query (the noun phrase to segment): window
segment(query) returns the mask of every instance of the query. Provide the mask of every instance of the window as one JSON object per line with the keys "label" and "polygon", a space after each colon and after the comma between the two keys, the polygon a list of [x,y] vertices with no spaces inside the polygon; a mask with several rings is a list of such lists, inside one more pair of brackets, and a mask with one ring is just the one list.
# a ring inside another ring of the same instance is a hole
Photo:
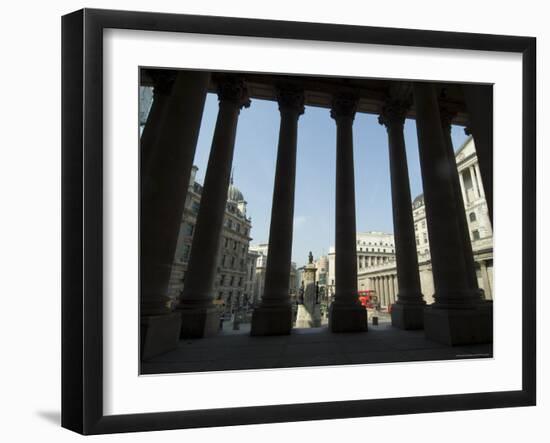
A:
{"label": "window", "polygon": [[197,214],[199,210],[200,204],[198,201],[194,200],[192,202],[191,209],[193,213]]}
{"label": "window", "polygon": [[428,242],[427,234],[425,232],[423,235],[423,242],[426,243]]}
{"label": "window", "polygon": [[184,244],[183,247],[182,255],[181,259],[182,261],[186,261],[189,259],[190,251],[191,248],[189,244]]}
{"label": "window", "polygon": [[229,243],[229,237],[228,239],[226,236],[225,241],[224,247],[227,248]]}
{"label": "window", "polygon": [[472,233],[473,237],[473,240],[479,240],[480,238],[480,234],[478,230],[474,230]]}
{"label": "window", "polygon": [[476,216],[475,212],[471,212],[469,215],[469,219],[471,222],[475,222],[476,220]]}
{"label": "window", "polygon": [[228,285],[233,286],[234,282],[234,276],[231,276],[230,280],[230,284]]}

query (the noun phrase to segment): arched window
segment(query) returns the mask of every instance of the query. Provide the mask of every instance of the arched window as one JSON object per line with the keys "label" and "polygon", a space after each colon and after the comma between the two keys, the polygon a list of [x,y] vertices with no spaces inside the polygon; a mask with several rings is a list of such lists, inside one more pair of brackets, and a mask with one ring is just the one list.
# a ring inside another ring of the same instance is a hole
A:
{"label": "arched window", "polygon": [[472,212],[469,214],[469,218],[471,222],[477,221],[476,220],[476,216],[475,212]]}

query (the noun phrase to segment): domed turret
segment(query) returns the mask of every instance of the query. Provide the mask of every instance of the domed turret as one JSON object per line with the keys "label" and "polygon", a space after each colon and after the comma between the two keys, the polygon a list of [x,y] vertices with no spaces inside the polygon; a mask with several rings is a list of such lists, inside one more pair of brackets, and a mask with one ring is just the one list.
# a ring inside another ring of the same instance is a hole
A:
{"label": "domed turret", "polygon": [[235,202],[239,202],[244,201],[244,197],[242,193],[233,183],[233,179],[231,178],[230,184],[228,190],[228,194],[227,196],[229,201]]}

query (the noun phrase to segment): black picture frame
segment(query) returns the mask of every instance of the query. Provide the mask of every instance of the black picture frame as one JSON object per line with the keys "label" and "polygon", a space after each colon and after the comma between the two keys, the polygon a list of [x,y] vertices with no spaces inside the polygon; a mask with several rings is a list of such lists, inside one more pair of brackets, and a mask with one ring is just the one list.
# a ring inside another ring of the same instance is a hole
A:
{"label": "black picture frame", "polygon": [[[536,38],[358,26],[141,12],[83,9],[64,16],[62,20],[62,426],[83,434],[95,434],[340,418],[510,407],[536,405],[536,56]],[[507,52],[521,54],[523,71],[522,126],[523,189],[522,276],[521,314],[522,318],[522,390],[364,400],[164,412],[106,416],[103,412],[102,276],[103,262],[102,159],[102,122],[103,30],[107,28],[306,40]]]}

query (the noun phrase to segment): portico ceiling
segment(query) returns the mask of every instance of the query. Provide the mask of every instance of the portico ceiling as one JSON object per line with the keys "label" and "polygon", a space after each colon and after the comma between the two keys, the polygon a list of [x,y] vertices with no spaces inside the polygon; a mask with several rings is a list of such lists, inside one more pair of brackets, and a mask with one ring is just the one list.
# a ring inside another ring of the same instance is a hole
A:
{"label": "portico ceiling", "polygon": [[[345,93],[354,94],[359,97],[357,112],[378,115],[388,96],[390,85],[396,85],[396,80],[380,79],[368,79],[352,77],[341,77],[271,74],[254,73],[238,73],[248,86],[248,92],[251,99],[256,99],[276,101],[276,89],[278,85],[292,85],[302,88],[305,92],[305,105],[330,109],[334,94]],[[460,84],[443,82],[438,85],[438,92],[440,96],[440,103],[448,110],[456,113],[452,124],[467,126],[468,122],[468,117],[465,107]],[[153,79],[154,71],[162,71],[157,69],[142,69],[140,82],[142,86],[153,86]],[[214,72],[209,85],[209,92],[215,92],[217,78],[227,73]],[[407,117],[415,119],[415,109],[413,103]]]}

